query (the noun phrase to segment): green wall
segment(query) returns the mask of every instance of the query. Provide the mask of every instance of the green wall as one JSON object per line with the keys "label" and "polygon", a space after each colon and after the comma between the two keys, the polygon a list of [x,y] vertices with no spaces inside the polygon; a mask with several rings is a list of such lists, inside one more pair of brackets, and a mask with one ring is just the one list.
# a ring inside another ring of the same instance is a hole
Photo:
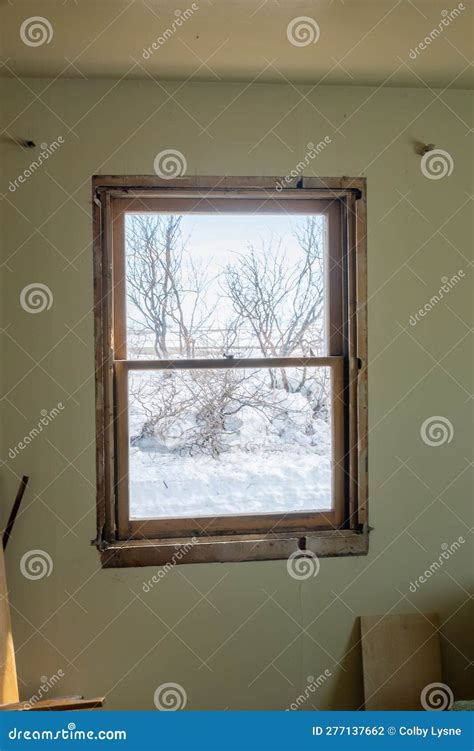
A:
{"label": "green wall", "polygon": [[[65,672],[55,693],[107,694],[107,708],[152,709],[155,687],[170,680],[186,687],[189,709],[280,709],[291,705],[310,676],[329,670],[331,675],[304,708],[358,708],[362,702],[360,650],[357,644],[357,615],[367,613],[434,611],[440,614],[445,679],[459,699],[467,696],[472,661],[468,593],[472,569],[469,529],[472,525],[471,419],[472,344],[469,340],[472,292],[469,257],[472,252],[472,94],[462,91],[433,92],[429,90],[227,84],[161,84],[155,81],[1,80],[1,162],[3,287],[2,416],[2,517],[6,514],[22,472],[32,479],[6,556],[22,697],[35,693],[43,677]],[[165,148],[179,149],[187,159],[189,175],[285,175],[305,156],[307,142],[332,141],[309,165],[306,175],[367,177],[369,229],[369,310],[370,522],[372,526],[369,557],[322,560],[319,576],[299,583],[288,576],[285,561],[177,566],[146,595],[141,585],[155,573],[152,569],[102,571],[91,539],[95,536],[94,397],[91,218],[91,176],[95,174],[152,174],[155,155]],[[422,173],[414,142],[432,143],[452,155],[454,172],[440,180],[427,179]],[[61,147],[14,192],[8,186],[35,159],[35,151],[22,151],[8,137],[29,137],[39,144],[65,139]],[[45,283],[54,295],[50,309],[34,315],[22,309],[19,294],[27,284]],[[451,442],[431,447],[421,440],[420,425],[431,416],[447,417],[455,430]],[[46,550],[53,562],[52,574],[36,581],[21,574],[21,556],[33,549]],[[9,460],[9,451],[60,401],[65,408],[28,447]],[[414,327],[409,319],[439,291],[442,279],[462,270],[465,275]],[[414,581],[460,536],[466,541],[425,584],[410,592]]]}

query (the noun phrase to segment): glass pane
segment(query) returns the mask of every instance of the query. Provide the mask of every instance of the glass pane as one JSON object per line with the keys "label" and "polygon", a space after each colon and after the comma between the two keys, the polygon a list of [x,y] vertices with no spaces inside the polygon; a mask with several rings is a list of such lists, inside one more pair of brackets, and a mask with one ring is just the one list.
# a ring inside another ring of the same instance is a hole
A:
{"label": "glass pane", "polygon": [[127,213],[125,218],[127,294],[127,335],[129,359],[143,359],[302,356],[322,356],[326,354],[325,280],[327,247],[327,221],[325,216],[281,213],[276,215],[250,214],[175,215],[160,213]]}
{"label": "glass pane", "polygon": [[133,519],[169,517],[192,517],[237,514],[280,513],[331,509],[331,369],[326,367],[312,368],[294,367],[283,369],[257,369],[135,370],[129,372],[129,450],[130,514]]}

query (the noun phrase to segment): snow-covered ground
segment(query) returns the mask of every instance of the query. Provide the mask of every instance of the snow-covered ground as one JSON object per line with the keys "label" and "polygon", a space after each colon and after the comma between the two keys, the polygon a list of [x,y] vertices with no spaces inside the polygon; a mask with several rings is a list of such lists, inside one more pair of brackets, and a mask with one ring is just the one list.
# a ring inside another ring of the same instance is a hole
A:
{"label": "snow-covered ground", "polygon": [[234,450],[215,459],[207,456],[181,456],[149,453],[133,447],[130,454],[130,488],[131,516],[136,519],[164,517],[192,517],[252,513],[288,512],[304,510],[325,510],[331,507],[331,470],[329,456],[318,455],[314,450],[288,450],[276,453]]}
{"label": "snow-covered ground", "polygon": [[[225,414],[224,426],[218,442],[219,454],[211,453],[201,434],[203,409],[222,397],[221,387],[230,383],[218,374],[209,386],[207,377],[194,381],[195,375],[177,375],[171,379],[170,374],[135,372],[131,384],[130,434],[131,438],[129,475],[131,516],[136,519],[168,517],[193,517],[253,513],[290,512],[308,510],[326,510],[331,508],[331,437],[329,420],[314,416],[312,402],[302,393],[288,393],[283,389],[270,389],[266,384],[267,374],[257,372],[245,381],[245,399],[258,388],[259,402],[241,407],[237,400],[242,397],[241,386],[236,388],[231,399],[217,413],[218,418]],[[216,413],[211,411],[211,426],[215,425]],[[163,399],[173,416],[163,410]],[[287,375],[295,377],[295,373],[288,368]],[[156,414],[161,418],[154,422]]]}

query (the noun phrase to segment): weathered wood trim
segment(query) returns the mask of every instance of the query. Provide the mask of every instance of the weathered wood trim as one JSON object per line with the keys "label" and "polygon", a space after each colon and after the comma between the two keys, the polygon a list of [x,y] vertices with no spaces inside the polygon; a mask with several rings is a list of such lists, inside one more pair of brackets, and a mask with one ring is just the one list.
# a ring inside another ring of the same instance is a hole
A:
{"label": "weathered wood trim", "polygon": [[[139,520],[130,519],[128,535],[120,535],[120,539],[143,539],[150,540],[183,537],[201,536],[211,538],[221,535],[242,535],[254,533],[262,535],[284,531],[292,533],[297,536],[304,536],[320,529],[333,530],[337,527],[343,511],[335,510],[269,514],[237,515],[222,515],[213,517],[183,518],[167,518]],[[122,496],[123,502],[127,500]]]}
{"label": "weathered wood trim", "polygon": [[368,549],[368,534],[345,530],[313,533],[305,536],[287,535],[271,535],[267,536],[249,535],[229,536],[218,538],[175,538],[164,541],[127,541],[110,544],[101,551],[101,560],[103,568],[136,567],[199,563],[214,563],[288,559],[292,553],[305,550],[320,557],[367,555]]}
{"label": "weathered wood trim", "polygon": [[128,369],[124,366],[123,361],[116,361],[114,366],[115,384],[116,414],[116,466],[115,489],[117,528],[118,539],[128,539],[130,535],[129,488],[129,432],[128,409]]}
{"label": "weathered wood trim", "polygon": [[366,526],[368,522],[369,479],[368,470],[368,339],[367,310],[368,288],[367,255],[367,210],[366,185],[355,204],[356,218],[357,288],[357,355],[359,364],[358,383],[357,415],[358,427],[357,431],[358,441],[358,519],[359,525]]}
{"label": "weathered wood trim", "polygon": [[345,500],[344,496],[345,490],[345,450],[344,433],[345,405],[344,382],[344,358],[340,357],[336,365],[331,370],[332,403],[331,424],[333,465],[332,466],[332,494],[336,521],[334,527],[342,527],[347,517]]}
{"label": "weathered wood trim", "polygon": [[113,484],[114,479],[114,432],[112,331],[113,302],[112,287],[112,246],[110,214],[111,210],[109,195],[103,195],[99,198],[94,192],[93,197],[93,217],[94,235],[93,239],[94,273],[94,309],[96,393],[96,476],[97,498],[97,537],[95,542],[99,546],[106,540],[112,539],[115,534],[115,510]]}
{"label": "weathered wood trim", "polygon": [[119,364],[127,370],[180,370],[207,369],[212,370],[217,369],[254,368],[299,368],[336,367],[343,357],[334,355],[327,357],[306,357],[302,356],[257,358],[231,358],[196,359],[139,360],[121,360]]}
{"label": "weathered wood trim", "polygon": [[355,195],[349,195],[346,200],[347,272],[347,330],[348,402],[349,406],[348,421],[348,483],[349,523],[352,528],[356,528],[359,524],[358,515],[358,437],[357,432],[358,374],[359,370],[357,356],[357,296],[356,265],[357,261]]}
{"label": "weathered wood trim", "polygon": [[325,261],[326,269],[327,297],[325,313],[328,325],[327,336],[328,349],[327,353],[331,356],[344,356],[344,277],[343,273],[344,265],[343,229],[342,224],[343,217],[344,201],[338,199],[330,201],[330,207],[327,213],[326,231],[328,235],[326,239],[328,252]]}
{"label": "weathered wood trim", "polygon": [[111,202],[111,212],[110,229],[112,241],[111,255],[112,261],[113,296],[113,356],[115,360],[127,359],[126,307],[126,291],[125,246],[125,213],[117,208],[116,201]]}
{"label": "weathered wood trim", "polygon": [[113,199],[115,219],[119,219],[128,212],[162,212],[204,214],[219,213],[246,213],[273,214],[276,210],[287,211],[294,213],[314,213],[314,202],[318,201],[318,213],[330,217],[338,212],[340,201],[339,197],[299,189],[288,192],[240,190],[198,189],[185,191],[170,187],[166,189],[152,189],[135,191],[129,188],[126,192],[113,190],[105,192]]}
{"label": "weathered wood trim", "polygon": [[95,371],[95,403],[96,425],[96,475],[97,497],[97,534],[96,543],[100,544],[105,534],[105,468],[104,423],[104,386],[105,380],[103,366],[104,349],[103,324],[103,306],[102,302],[104,282],[103,277],[103,236],[102,203],[93,191],[93,278],[94,312]]}
{"label": "weathered wood trim", "polygon": [[[165,563],[163,551],[172,551],[171,537],[160,540],[117,540],[115,480],[117,474],[114,431],[113,338],[112,334],[114,278],[113,245],[112,238],[114,226],[127,206],[136,204],[141,196],[151,204],[166,197],[171,202],[200,196],[211,200],[235,198],[236,211],[243,206],[242,200],[264,198],[264,204],[297,199],[298,210],[305,205],[304,201],[319,199],[321,207],[332,215],[337,203],[345,206],[346,221],[351,217],[346,250],[349,298],[346,302],[349,330],[344,332],[344,352],[330,351],[330,355],[343,355],[349,358],[352,409],[348,410],[346,397],[341,399],[352,437],[343,449],[353,453],[350,476],[357,479],[351,490],[351,512],[354,530],[321,531],[330,526],[338,527],[344,520],[333,512],[323,513],[295,529],[296,518],[292,520],[285,532],[272,533],[267,540],[260,530],[252,544],[258,548],[258,555],[250,551],[247,525],[235,539],[228,534],[220,541],[218,523],[211,538],[201,536],[197,552],[183,562],[222,560],[250,560],[285,558],[303,536],[308,550],[315,539],[321,555],[353,555],[367,553],[367,536],[361,545],[360,528],[367,529],[367,329],[366,182],[364,178],[304,178],[304,189],[299,183],[277,190],[281,178],[215,177],[194,177],[178,178],[172,182],[153,176],[95,176],[93,180],[94,212],[94,276],[97,428],[97,545],[102,551],[103,566],[127,565],[156,565],[145,562],[156,557],[153,552],[157,550]],[[334,370],[338,357],[314,358],[314,365],[327,365],[333,368],[333,378],[340,390],[339,366]],[[155,361],[127,362],[123,349],[115,354],[125,367],[151,368],[156,366]],[[357,535],[358,542],[345,547],[341,541],[320,535],[335,534]],[[141,522],[132,522],[136,537],[142,537]],[[120,538],[131,534],[122,524]],[[115,564],[116,555],[128,562]],[[155,527],[162,520],[146,521]],[[146,537],[152,529],[147,525]],[[354,402],[354,381],[357,398]],[[193,367],[205,367],[197,362]],[[166,533],[174,534],[170,526]],[[136,564],[128,561],[139,559]]]}
{"label": "weathered wood trim", "polygon": [[[141,189],[146,190],[145,195],[149,195],[151,189],[164,190],[163,195],[180,194],[184,195],[183,191],[189,190],[191,198],[195,193],[196,189],[209,190],[215,195],[218,191],[224,192],[232,191],[236,193],[241,190],[254,192],[259,191],[272,192],[281,197],[285,195],[290,196],[301,195],[301,197],[316,198],[339,197],[352,191],[358,193],[365,191],[365,179],[356,177],[304,177],[302,183],[300,178],[296,179],[285,188],[278,190],[276,185],[281,185],[286,178],[282,176],[267,177],[203,176],[194,177],[190,176],[176,178],[172,181],[152,175],[134,175],[128,176],[106,175],[97,175],[93,177],[93,188],[98,191],[110,190],[112,195],[138,196],[143,194]],[[315,195],[309,195],[309,191],[315,191]]]}

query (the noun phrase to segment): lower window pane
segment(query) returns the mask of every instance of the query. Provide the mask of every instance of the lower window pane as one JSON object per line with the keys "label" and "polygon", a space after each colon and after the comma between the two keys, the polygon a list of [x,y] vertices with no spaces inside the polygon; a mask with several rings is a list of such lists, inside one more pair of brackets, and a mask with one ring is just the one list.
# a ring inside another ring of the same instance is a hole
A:
{"label": "lower window pane", "polygon": [[167,517],[203,517],[327,510],[332,509],[331,367],[292,368],[282,369],[256,369],[134,370],[129,372],[129,486],[131,519],[149,519]]}

